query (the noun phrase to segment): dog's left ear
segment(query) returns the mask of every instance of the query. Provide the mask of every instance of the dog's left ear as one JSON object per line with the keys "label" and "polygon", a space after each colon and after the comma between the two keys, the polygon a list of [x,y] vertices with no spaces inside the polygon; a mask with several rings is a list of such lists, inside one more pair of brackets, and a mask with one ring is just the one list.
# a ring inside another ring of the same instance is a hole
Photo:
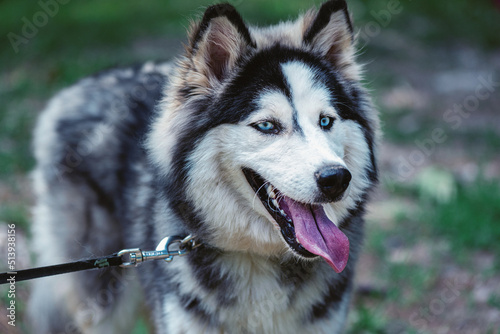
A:
{"label": "dog's left ear", "polygon": [[234,67],[241,56],[246,52],[248,48],[255,48],[255,43],[252,39],[248,29],[240,15],[233,6],[226,4],[210,6],[205,12],[203,18],[191,36],[190,45],[192,61],[196,71],[204,75],[212,84],[214,80],[221,82]]}
{"label": "dog's left ear", "polygon": [[318,53],[327,60],[335,67],[345,71],[347,76],[355,75],[354,71],[349,71],[350,67],[356,67],[354,63],[354,40],[353,29],[346,3],[344,0],[330,0],[323,4],[314,16],[306,15],[305,22],[306,27],[303,39],[305,46],[310,47],[314,52]]}

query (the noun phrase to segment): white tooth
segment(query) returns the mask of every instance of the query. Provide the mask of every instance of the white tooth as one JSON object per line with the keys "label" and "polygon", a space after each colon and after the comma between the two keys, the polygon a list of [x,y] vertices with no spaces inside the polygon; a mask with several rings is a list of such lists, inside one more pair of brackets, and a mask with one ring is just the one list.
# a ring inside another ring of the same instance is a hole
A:
{"label": "white tooth", "polygon": [[280,213],[284,216],[286,216],[286,212],[285,214],[284,210],[280,209]]}
{"label": "white tooth", "polygon": [[269,197],[273,199],[277,198],[276,197],[276,193],[275,195],[274,189],[270,192],[268,192]]}
{"label": "white tooth", "polygon": [[273,187],[269,184],[267,184],[266,187],[266,191],[269,196],[272,192],[273,190]]}
{"label": "white tooth", "polygon": [[273,205],[277,208],[279,208],[279,207],[278,203],[276,199],[272,199],[271,201]]}
{"label": "white tooth", "polygon": [[336,216],[335,211],[333,211],[333,207],[330,205],[323,205],[324,211],[327,217],[338,227],[339,223],[339,222]]}

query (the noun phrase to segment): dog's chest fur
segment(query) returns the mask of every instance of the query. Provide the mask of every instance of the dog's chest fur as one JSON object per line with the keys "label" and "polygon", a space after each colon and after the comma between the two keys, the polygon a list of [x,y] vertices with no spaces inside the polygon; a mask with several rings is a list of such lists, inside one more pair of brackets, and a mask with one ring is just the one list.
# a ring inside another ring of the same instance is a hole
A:
{"label": "dog's chest fur", "polygon": [[173,262],[167,266],[157,266],[155,272],[163,277],[169,277],[168,283],[163,281],[160,288],[163,298],[156,303],[160,309],[155,311],[165,315],[157,326],[166,329],[166,333],[189,333],[193,332],[220,333],[341,333],[349,300],[349,269],[341,277],[332,275],[329,267],[318,261],[304,265],[298,265],[293,261],[281,264],[273,260],[242,254],[215,254],[206,248],[197,253],[191,253],[188,263],[179,261]]}

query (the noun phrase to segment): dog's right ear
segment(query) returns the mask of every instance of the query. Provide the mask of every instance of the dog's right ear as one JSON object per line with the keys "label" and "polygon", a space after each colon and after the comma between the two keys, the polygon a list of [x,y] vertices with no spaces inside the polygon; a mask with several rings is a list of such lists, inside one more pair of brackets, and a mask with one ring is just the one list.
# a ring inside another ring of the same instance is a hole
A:
{"label": "dog's right ear", "polygon": [[208,81],[207,83],[211,86],[223,80],[234,67],[239,58],[250,48],[255,48],[255,43],[252,38],[248,29],[240,15],[233,6],[226,4],[219,4],[207,8],[201,21],[194,29],[191,35],[189,48],[192,65],[195,71],[203,75]]}

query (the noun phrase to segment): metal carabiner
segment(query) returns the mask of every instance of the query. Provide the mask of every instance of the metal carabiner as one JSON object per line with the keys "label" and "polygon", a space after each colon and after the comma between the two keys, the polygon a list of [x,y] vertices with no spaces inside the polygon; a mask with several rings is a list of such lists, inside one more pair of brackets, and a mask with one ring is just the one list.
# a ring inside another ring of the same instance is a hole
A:
{"label": "metal carabiner", "polygon": [[167,256],[153,258],[154,256],[150,259],[163,259],[167,262],[171,262],[174,256],[180,255],[184,255],[188,252],[183,247],[179,246],[178,250],[170,250],[169,247],[173,244],[177,243],[180,245],[185,238],[178,236],[168,236],[161,240],[157,246],[155,252],[161,252]]}
{"label": "metal carabiner", "polygon": [[129,256],[129,260],[127,262],[123,262],[120,266],[121,267],[127,267],[136,266],[143,261],[143,255],[142,251],[138,248],[133,248],[135,249],[125,249],[120,251],[117,255],[121,257],[128,255]]}
{"label": "metal carabiner", "polygon": [[[118,256],[122,257],[128,255],[130,259],[119,266],[124,267],[138,266],[137,265],[148,260],[158,260],[162,259],[167,262],[171,262],[175,256],[181,256],[185,255],[195,248],[200,246],[192,235],[188,235],[187,237],[171,236],[162,239],[154,251],[143,251],[137,248],[133,249],[126,249],[119,252]],[[172,244],[179,244],[177,249],[169,250]]]}

